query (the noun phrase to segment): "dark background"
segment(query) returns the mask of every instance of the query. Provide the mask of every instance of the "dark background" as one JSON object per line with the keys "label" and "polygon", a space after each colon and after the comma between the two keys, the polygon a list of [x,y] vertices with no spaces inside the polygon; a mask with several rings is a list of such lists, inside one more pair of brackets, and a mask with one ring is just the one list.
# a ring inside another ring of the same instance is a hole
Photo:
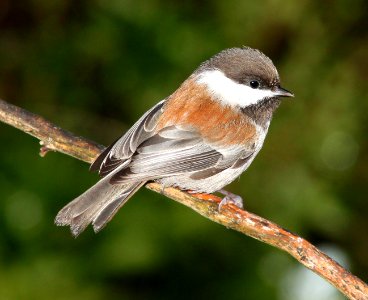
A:
{"label": "dark background", "polygon": [[[295,100],[285,100],[276,114],[263,149],[248,171],[230,186],[230,190],[243,196],[247,208],[301,235],[333,255],[364,280],[368,280],[368,147],[367,136],[368,124],[367,1],[243,1],[239,0],[195,1],[141,1],[125,0],[99,1],[45,0],[19,1],[1,0],[0,5],[0,98],[39,114],[66,129],[106,145],[112,142],[128,128],[150,107],[171,93],[205,59],[225,48],[246,45],[260,49],[272,58],[280,73],[283,85],[295,93]],[[180,299],[202,298],[223,299],[342,299],[333,289],[327,298],[310,296],[311,276],[290,257],[276,249],[209,221],[183,206],[145,189],[140,190],[102,232],[96,235],[90,229],[75,240],[67,229],[54,226],[53,219],[59,209],[94,183],[98,177],[88,172],[88,165],[59,153],[51,153],[41,159],[37,140],[4,124],[0,124],[0,299]]]}

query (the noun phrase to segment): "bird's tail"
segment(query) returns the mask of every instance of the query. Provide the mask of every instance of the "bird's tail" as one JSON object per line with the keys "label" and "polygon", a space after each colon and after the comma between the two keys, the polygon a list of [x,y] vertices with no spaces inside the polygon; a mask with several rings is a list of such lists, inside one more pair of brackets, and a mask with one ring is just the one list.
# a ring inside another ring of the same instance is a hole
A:
{"label": "bird's tail", "polygon": [[109,184],[110,176],[106,176],[85,192],[65,206],[64,208],[60,210],[55,219],[55,224],[59,226],[70,226],[72,234],[76,237],[85,230],[88,225],[92,223],[94,231],[97,232],[101,230],[112,218],[116,213],[145,182],[137,182],[126,184]]}

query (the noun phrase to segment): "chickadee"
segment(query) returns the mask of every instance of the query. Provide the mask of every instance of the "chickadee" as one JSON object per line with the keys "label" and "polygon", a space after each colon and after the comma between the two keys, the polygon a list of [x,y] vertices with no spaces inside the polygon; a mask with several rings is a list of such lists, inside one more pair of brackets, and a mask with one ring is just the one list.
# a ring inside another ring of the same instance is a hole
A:
{"label": "chickadee", "polygon": [[[78,236],[91,222],[96,233],[102,229],[135,192],[148,181],[157,181],[165,187],[173,186],[196,193],[212,193],[218,191],[241,175],[249,166],[262,147],[273,113],[281,101],[280,97],[293,97],[292,93],[282,88],[277,70],[270,59],[258,50],[246,47],[225,49],[200,65],[174,93],[157,104],[143,115],[123,136],[110,146],[95,160],[90,169],[98,172],[102,179],[84,193],[65,206],[57,215],[55,221],[57,225],[70,225],[73,236]],[[232,194],[223,192],[226,196],[222,202],[236,202]]]}

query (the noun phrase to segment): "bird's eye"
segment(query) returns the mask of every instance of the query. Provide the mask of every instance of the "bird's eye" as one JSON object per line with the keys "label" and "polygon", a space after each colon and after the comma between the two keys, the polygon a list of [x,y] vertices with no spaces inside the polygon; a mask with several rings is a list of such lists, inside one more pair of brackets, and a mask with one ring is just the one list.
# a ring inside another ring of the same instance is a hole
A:
{"label": "bird's eye", "polygon": [[254,89],[258,88],[260,85],[259,81],[253,80],[251,81],[250,82],[250,87]]}

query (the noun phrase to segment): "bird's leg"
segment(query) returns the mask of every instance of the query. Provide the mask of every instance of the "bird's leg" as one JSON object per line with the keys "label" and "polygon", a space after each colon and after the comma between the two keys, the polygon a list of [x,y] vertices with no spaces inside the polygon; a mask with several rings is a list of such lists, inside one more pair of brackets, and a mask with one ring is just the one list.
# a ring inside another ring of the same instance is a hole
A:
{"label": "bird's leg", "polygon": [[222,207],[225,205],[229,204],[233,204],[241,209],[243,209],[243,200],[240,196],[227,191],[223,189],[222,189],[218,191],[218,192],[225,196],[219,204],[219,211],[221,211]]}
{"label": "bird's leg", "polygon": [[163,196],[164,194],[165,188],[166,188],[165,184],[161,184],[161,187],[160,192]]}

